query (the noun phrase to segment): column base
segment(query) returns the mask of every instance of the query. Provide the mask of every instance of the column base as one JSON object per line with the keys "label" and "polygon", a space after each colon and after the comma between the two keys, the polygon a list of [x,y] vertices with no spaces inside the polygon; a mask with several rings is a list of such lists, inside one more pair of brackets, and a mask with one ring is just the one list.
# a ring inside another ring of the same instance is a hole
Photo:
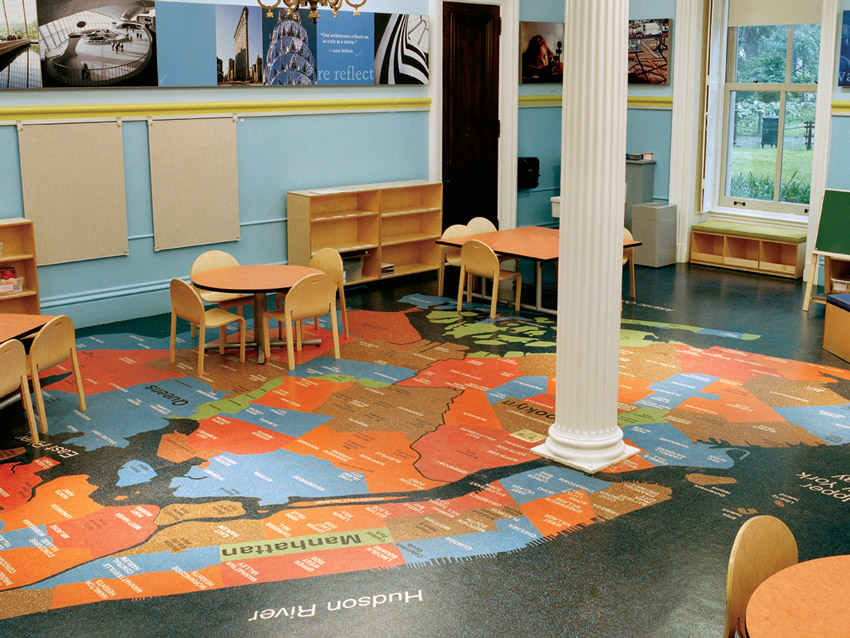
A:
{"label": "column base", "polygon": [[540,445],[532,448],[531,452],[572,468],[591,474],[598,472],[627,459],[639,453],[641,449],[622,443],[622,448],[613,453],[584,455],[578,454],[573,456],[561,455],[553,451],[545,441]]}

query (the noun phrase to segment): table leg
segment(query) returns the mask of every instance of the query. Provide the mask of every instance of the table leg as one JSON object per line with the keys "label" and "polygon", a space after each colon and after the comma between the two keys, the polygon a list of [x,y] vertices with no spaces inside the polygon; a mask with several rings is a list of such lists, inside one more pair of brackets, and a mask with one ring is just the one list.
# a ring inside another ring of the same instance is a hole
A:
{"label": "table leg", "polygon": [[809,272],[809,277],[806,286],[802,311],[808,311],[812,298],[813,286],[817,276],[819,260],[819,254],[813,253],[811,257]]}
{"label": "table leg", "polygon": [[265,364],[264,342],[263,335],[263,316],[266,311],[266,293],[255,292],[254,297],[253,310],[254,316],[253,320],[254,330],[254,339],[257,345],[258,351],[258,364]]}
{"label": "table leg", "polygon": [[538,311],[542,311],[542,264],[538,259],[535,263],[535,304]]}

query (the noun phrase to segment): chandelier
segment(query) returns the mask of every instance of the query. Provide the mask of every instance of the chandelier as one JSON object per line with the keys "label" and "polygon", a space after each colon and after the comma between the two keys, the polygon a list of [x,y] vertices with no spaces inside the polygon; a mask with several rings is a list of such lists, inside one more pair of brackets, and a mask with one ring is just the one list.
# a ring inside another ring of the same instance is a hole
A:
{"label": "chandelier", "polygon": [[[343,0],[276,0],[273,4],[267,5],[263,4],[262,0],[257,0],[259,5],[267,11],[267,17],[273,17],[272,10],[280,5],[282,1],[288,9],[289,15],[294,15],[296,11],[300,8],[309,6],[310,12],[308,17],[312,19],[315,24],[318,17],[320,17],[317,10],[318,6],[329,7],[332,11],[334,17],[337,17],[337,13],[343,4]],[[358,3],[351,0],[345,0],[345,3],[354,8],[354,15],[360,15],[359,8],[365,4],[367,0],[363,0]]]}

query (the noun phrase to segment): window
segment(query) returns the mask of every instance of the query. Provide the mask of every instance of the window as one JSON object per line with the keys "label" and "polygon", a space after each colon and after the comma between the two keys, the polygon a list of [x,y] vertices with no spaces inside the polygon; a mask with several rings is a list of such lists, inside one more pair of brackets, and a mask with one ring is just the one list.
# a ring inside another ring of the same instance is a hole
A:
{"label": "window", "polygon": [[796,2],[792,0],[728,0],[725,66],[717,102],[720,117],[715,121],[722,130],[717,148],[719,154],[716,177],[716,204],[742,212],[762,212],[806,215],[811,198],[811,182],[815,132],[821,33],[820,2]]}

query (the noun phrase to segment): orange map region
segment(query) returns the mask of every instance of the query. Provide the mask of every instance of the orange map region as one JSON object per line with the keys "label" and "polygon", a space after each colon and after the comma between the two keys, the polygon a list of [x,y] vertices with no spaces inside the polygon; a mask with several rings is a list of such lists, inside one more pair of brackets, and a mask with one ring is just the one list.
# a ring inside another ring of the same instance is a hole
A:
{"label": "orange map region", "polygon": [[3,487],[0,491],[0,511],[7,511],[19,507],[30,500],[34,488],[44,480],[36,474],[41,471],[59,465],[59,462],[47,457],[42,457],[27,465],[16,463],[7,463],[0,466],[0,483]]}
{"label": "orange map region", "polygon": [[439,361],[417,375],[397,384],[403,386],[446,387],[461,389],[473,389],[485,391],[498,387],[504,384],[520,375],[516,359],[470,358],[459,361],[455,360]]}
{"label": "orange map region", "polygon": [[[423,340],[418,331],[410,324],[406,313],[395,312],[391,313],[365,310],[348,311],[348,316],[351,334],[366,341],[381,340],[400,347],[411,346]],[[410,312],[419,312],[417,309]]]}
{"label": "orange map region", "polygon": [[551,411],[555,411],[555,399],[554,394],[550,394],[540,394],[531,396],[524,399],[525,402],[536,405],[544,409]]}
{"label": "orange map region", "polygon": [[442,485],[439,481],[426,479],[415,466],[419,456],[411,448],[411,443],[404,434],[396,431],[338,432],[325,425],[321,425],[312,430],[287,447],[289,451],[312,456],[328,461],[338,468],[362,473],[371,492],[419,491]]}
{"label": "orange map region", "polygon": [[827,382],[833,381],[825,375],[842,379],[850,379],[850,370],[779,358],[756,354],[751,355],[753,362],[781,371],[782,377],[787,380],[809,380]]}
{"label": "orange map region", "polygon": [[189,593],[219,588],[223,587],[222,570],[220,565],[214,565],[203,569],[186,572],[176,566],[174,571],[139,574],[129,577],[103,579],[60,585],[56,587],[51,605],[52,609],[101,601]]}
{"label": "orange map region", "polygon": [[528,451],[535,444],[522,441],[502,431],[497,431],[486,426],[474,425],[449,424],[441,426],[434,432],[427,434],[413,445],[413,449],[420,453],[422,458],[416,464],[417,469],[425,476],[434,480],[453,482],[482,469],[513,465],[540,458]]}
{"label": "orange map region", "polygon": [[[53,547],[49,545],[38,547],[25,547],[10,549],[3,552],[4,565],[0,567],[0,591],[30,585],[87,562],[93,559],[90,550],[83,548],[61,548]],[[14,573],[6,573],[11,571],[8,566],[14,569]]]}
{"label": "orange map region", "polygon": [[375,510],[373,506],[361,505],[338,505],[325,507],[307,507],[279,512],[263,520],[263,527],[266,538],[270,540],[327,533],[332,532],[337,533],[350,532],[366,529],[377,529],[385,527],[385,517],[381,516],[380,510]]}
{"label": "orange map region", "polygon": [[709,377],[717,377],[741,383],[765,374],[779,376],[774,365],[764,365],[764,358],[760,361],[755,360],[753,355],[749,353],[716,347],[705,349],[700,349],[679,345],[678,350],[683,373],[691,373]]}
{"label": "orange map region", "polygon": [[619,402],[627,404],[634,404],[652,394],[654,391],[650,389],[651,381],[634,377],[620,375],[619,379],[618,394]]}
{"label": "orange map region", "polygon": [[[129,350],[125,351],[105,350],[78,350],[79,364],[84,371],[83,378],[84,393],[88,395],[111,391],[117,388],[127,388],[144,383],[153,383],[173,378],[185,377],[183,373],[177,370],[155,368],[146,364],[163,358],[163,350]],[[73,375],[69,375],[57,383],[50,385],[52,390],[60,390],[71,393],[77,393]],[[69,361],[50,370],[47,374],[56,374],[62,372],[71,372]],[[113,380],[120,380],[122,384],[116,384]]]}
{"label": "orange map region", "polygon": [[220,454],[221,450],[201,449],[191,447],[188,443],[189,436],[181,433],[173,432],[162,436],[157,451],[157,456],[174,463],[182,463],[195,458],[200,458],[208,460]]}
{"label": "orange map region", "polygon": [[625,460],[601,470],[604,473],[623,473],[652,468],[656,466],[642,456],[647,451],[642,449],[631,441],[624,438],[623,441],[625,445],[627,445],[640,449],[639,453],[632,456]]}
{"label": "orange map region", "polygon": [[466,389],[463,393],[453,400],[444,416],[445,424],[465,424],[471,421],[481,425],[501,430],[502,426],[486,395],[483,391]]}
{"label": "orange map region", "polygon": [[13,510],[3,513],[0,519],[5,523],[4,532],[31,526],[48,525],[83,517],[104,508],[88,496],[97,489],[88,482],[88,475],[71,475],[52,480],[37,487],[34,497],[28,502]]}
{"label": "orange map region", "polygon": [[107,507],[81,518],[51,525],[46,528],[56,547],[65,548],[89,548],[93,558],[98,558],[136,545],[146,540],[159,529],[155,522],[160,508],[153,505]]}
{"label": "orange map region", "polygon": [[594,510],[587,493],[581,490],[576,490],[546,497],[528,502],[520,506],[522,511],[544,536],[551,536],[566,531],[590,525],[594,522]]}
{"label": "orange map region", "polygon": [[303,412],[312,412],[321,405],[332,395],[351,386],[351,383],[336,383],[321,379],[298,378],[287,376],[281,379],[281,384],[251,402],[251,403]]}
{"label": "orange map region", "polygon": [[738,423],[759,421],[764,422],[784,421],[784,419],[771,408],[749,392],[744,386],[721,380],[710,384],[702,389],[701,393],[719,395],[717,399],[708,399],[700,397],[690,397],[677,407],[683,410],[693,410],[701,412],[712,412],[722,415],[729,423]]}
{"label": "orange map region", "polygon": [[199,421],[199,427],[187,437],[185,442],[187,446],[194,449],[203,450],[227,451],[238,455],[246,455],[270,453],[282,448],[291,443],[295,439],[288,435],[271,430],[226,415],[219,415]]}
{"label": "orange map region", "polygon": [[363,547],[355,547],[255,558],[225,562],[221,567],[225,586],[233,586],[296,579],[313,576],[336,574],[358,570],[374,569],[399,566],[406,563],[394,545],[390,543]]}

